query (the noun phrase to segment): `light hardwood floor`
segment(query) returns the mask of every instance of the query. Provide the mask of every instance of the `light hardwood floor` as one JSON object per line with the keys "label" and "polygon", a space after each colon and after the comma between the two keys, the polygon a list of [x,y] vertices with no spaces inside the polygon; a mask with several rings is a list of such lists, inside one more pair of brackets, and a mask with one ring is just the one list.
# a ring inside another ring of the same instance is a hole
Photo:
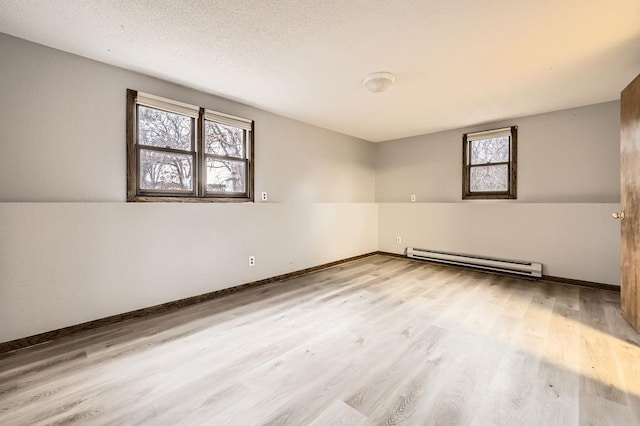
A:
{"label": "light hardwood floor", "polygon": [[238,293],[152,318],[134,320],[0,357],[0,424],[83,424],[222,425],[226,424],[317,425],[417,424],[424,425],[640,425],[640,336],[621,319],[618,293],[488,274],[378,255],[301,277]]}

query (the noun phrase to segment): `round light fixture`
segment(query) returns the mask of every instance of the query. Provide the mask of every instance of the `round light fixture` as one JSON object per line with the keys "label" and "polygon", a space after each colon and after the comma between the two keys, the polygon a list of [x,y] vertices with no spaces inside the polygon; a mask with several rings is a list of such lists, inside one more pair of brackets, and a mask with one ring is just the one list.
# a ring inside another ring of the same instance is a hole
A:
{"label": "round light fixture", "polygon": [[364,86],[370,91],[374,93],[381,93],[387,90],[395,81],[395,75],[389,72],[376,72],[368,75],[364,77],[363,82]]}

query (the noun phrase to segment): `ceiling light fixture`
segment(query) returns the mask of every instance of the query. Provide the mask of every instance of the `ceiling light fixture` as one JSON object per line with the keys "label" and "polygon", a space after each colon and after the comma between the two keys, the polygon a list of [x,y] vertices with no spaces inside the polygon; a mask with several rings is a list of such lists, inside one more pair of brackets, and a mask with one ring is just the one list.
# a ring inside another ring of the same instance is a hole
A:
{"label": "ceiling light fixture", "polygon": [[376,72],[368,75],[364,77],[363,82],[364,86],[370,91],[374,93],[381,93],[385,91],[394,83],[396,78],[395,75],[389,72]]}

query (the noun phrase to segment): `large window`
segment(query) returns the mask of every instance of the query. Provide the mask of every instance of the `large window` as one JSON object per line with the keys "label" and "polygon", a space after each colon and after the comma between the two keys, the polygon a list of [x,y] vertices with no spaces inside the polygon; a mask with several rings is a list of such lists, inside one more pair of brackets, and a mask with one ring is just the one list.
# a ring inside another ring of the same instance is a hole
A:
{"label": "large window", "polygon": [[139,92],[128,90],[127,111],[128,201],[253,201],[253,122],[250,120]]}
{"label": "large window", "polygon": [[517,127],[512,127],[473,133],[463,134],[463,199],[517,199],[516,184],[517,144]]}

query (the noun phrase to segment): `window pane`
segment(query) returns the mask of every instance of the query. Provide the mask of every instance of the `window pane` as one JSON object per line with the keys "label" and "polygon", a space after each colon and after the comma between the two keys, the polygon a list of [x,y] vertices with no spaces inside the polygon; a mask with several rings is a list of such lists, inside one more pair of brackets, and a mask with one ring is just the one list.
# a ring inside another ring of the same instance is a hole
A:
{"label": "window pane", "polygon": [[245,158],[245,151],[244,130],[210,121],[205,121],[205,153],[210,154],[240,158]]}
{"label": "window pane", "polygon": [[508,165],[499,165],[495,166],[488,166],[470,167],[470,186],[471,192],[504,191],[508,191]]}
{"label": "window pane", "polygon": [[193,191],[192,175],[193,165],[192,166],[193,159],[192,155],[171,153],[142,149],[140,151],[140,189],[146,190],[187,191]]}
{"label": "window pane", "polygon": [[240,193],[245,192],[245,162],[221,160],[211,158],[207,158],[206,172],[207,192],[233,192]]}
{"label": "window pane", "polygon": [[138,143],[142,145],[176,149],[191,151],[192,129],[192,118],[185,116],[156,109],[146,107],[140,105],[138,108],[138,126],[139,138]]}
{"label": "window pane", "polygon": [[500,137],[473,141],[470,144],[470,152],[471,164],[479,164],[503,162],[509,162],[509,137],[507,136]]}

